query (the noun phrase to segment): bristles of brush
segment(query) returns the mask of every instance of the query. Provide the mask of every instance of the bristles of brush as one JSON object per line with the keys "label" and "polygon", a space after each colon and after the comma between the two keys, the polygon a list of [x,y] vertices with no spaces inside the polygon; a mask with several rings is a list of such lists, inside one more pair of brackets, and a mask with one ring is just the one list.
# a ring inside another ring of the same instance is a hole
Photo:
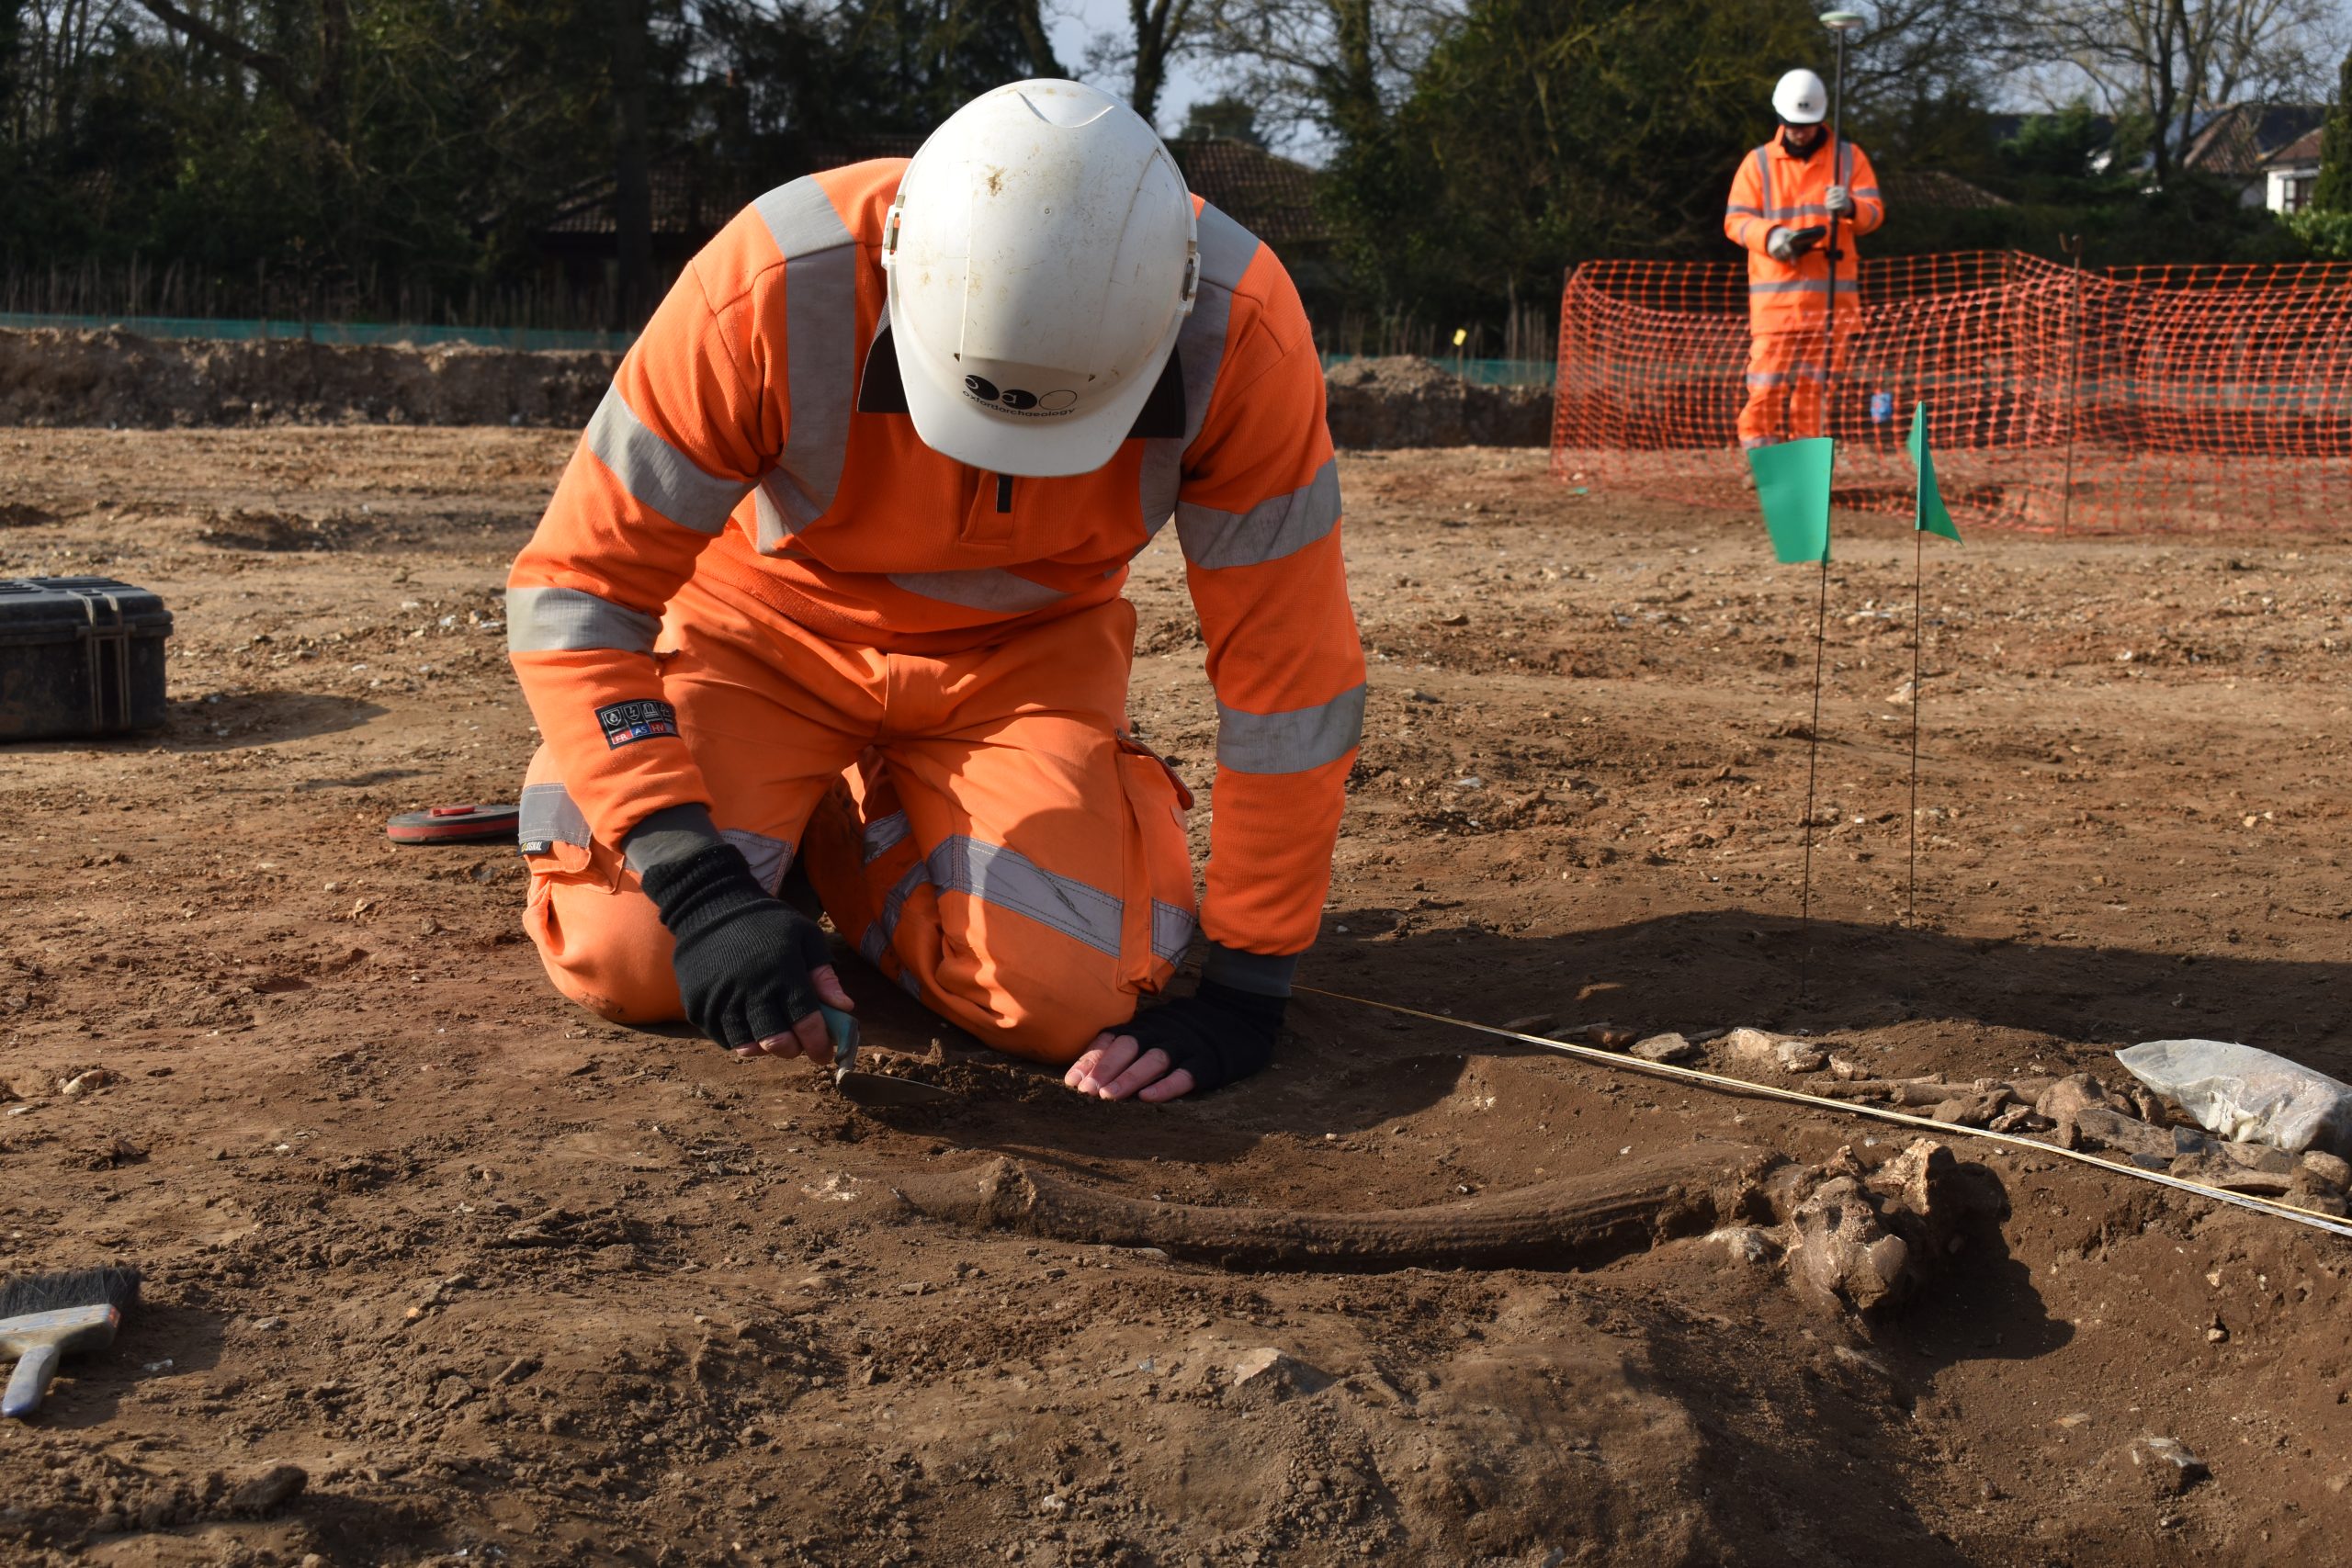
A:
{"label": "bristles of brush", "polygon": [[0,1286],[0,1320],[76,1306],[109,1304],[126,1312],[137,1300],[141,1277],[134,1266],[108,1266],[9,1280]]}

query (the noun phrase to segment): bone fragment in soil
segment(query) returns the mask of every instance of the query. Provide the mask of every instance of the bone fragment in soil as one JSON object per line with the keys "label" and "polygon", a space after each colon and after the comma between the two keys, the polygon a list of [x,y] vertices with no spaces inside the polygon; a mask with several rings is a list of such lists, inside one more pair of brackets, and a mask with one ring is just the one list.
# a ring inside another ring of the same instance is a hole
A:
{"label": "bone fragment in soil", "polygon": [[1170,1255],[1251,1271],[1377,1271],[1416,1268],[1590,1269],[1673,1237],[1699,1234],[1760,1213],[1759,1182],[1781,1156],[1736,1145],[1701,1145],[1589,1174],[1483,1195],[1458,1204],[1352,1213],[1217,1208],[1155,1202],[1092,1190],[1035,1174],[1005,1158],[957,1173],[900,1178],[892,1188],[904,1207],[922,1215],[981,1228],[1007,1229],[1063,1242],[1158,1248]]}

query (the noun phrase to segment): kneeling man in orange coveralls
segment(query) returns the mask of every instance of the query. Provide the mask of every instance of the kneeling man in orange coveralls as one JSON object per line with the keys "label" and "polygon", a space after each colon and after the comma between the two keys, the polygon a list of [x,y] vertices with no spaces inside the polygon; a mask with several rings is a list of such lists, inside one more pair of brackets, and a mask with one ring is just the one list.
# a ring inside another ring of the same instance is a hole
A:
{"label": "kneeling man in orange coveralls", "polygon": [[[1343,574],[1340,501],[1318,357],[1292,279],[1258,239],[1192,197],[1151,128],[1115,99],[1074,83],[1033,80],[990,91],[950,118],[911,159],[868,162],[791,182],[742,211],[691,264],[622,365],[509,581],[509,651],[543,738],[523,790],[521,834],[532,874],[526,925],[557,987],[608,1020],[686,1021],[737,1054],[832,1059],[818,1003],[851,1007],[820,928],[776,896],[797,856],[840,934],[903,989],[995,1048],[1059,1066],[1081,1093],[1158,1101],[1216,1087],[1266,1065],[1299,955],[1314,940],[1364,702],[1364,669]],[[1125,726],[1135,612],[1121,594],[1128,561],[1173,517],[1220,712],[1211,852],[1197,912],[1181,782]],[[1158,1001],[1192,942],[1197,920],[1208,942],[1193,994]]]}

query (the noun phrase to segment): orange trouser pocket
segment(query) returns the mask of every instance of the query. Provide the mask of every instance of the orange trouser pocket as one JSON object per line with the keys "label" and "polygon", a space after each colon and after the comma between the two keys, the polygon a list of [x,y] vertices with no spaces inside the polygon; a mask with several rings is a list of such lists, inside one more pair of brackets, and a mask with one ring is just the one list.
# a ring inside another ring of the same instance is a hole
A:
{"label": "orange trouser pocket", "polygon": [[518,829],[531,875],[523,924],[550,979],[562,994],[613,1022],[643,1023],[678,1021],[684,1010],[672,964],[673,940],[617,851],[594,841],[560,781],[554,780],[544,746],[534,758],[526,777]]}

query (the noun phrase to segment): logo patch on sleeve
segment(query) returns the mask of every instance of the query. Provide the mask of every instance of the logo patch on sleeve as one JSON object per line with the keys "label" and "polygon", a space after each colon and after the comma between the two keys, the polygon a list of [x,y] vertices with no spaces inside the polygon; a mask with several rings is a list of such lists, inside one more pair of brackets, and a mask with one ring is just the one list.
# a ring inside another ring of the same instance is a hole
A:
{"label": "logo patch on sleeve", "polygon": [[594,710],[610,750],[637,741],[658,737],[679,737],[674,706],[660,700],[643,699],[613,704]]}

